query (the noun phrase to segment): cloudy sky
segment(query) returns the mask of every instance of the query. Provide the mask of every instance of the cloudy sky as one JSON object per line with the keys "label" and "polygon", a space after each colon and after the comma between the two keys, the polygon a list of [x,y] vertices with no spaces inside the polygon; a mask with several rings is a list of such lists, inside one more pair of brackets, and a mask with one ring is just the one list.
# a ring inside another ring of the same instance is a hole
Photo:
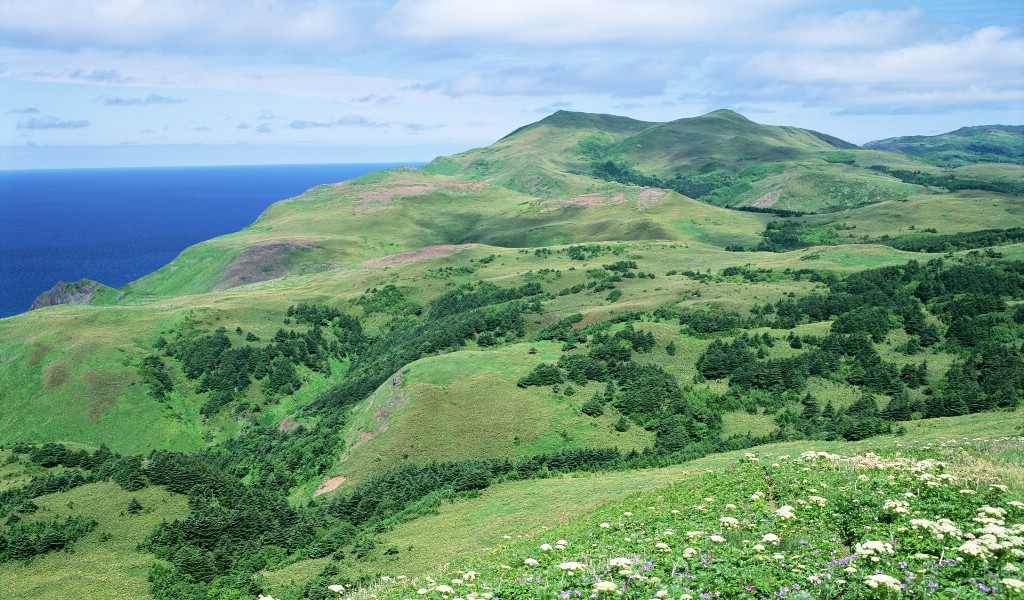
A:
{"label": "cloudy sky", "polygon": [[618,114],[662,122],[730,107],[761,123],[809,127],[858,143],[895,135],[932,134],[977,124],[1024,124],[1024,3],[1017,0],[895,0],[856,2],[829,0],[327,0],[0,0],[0,168],[136,165],[415,161],[487,144],[522,125],[559,109]]}

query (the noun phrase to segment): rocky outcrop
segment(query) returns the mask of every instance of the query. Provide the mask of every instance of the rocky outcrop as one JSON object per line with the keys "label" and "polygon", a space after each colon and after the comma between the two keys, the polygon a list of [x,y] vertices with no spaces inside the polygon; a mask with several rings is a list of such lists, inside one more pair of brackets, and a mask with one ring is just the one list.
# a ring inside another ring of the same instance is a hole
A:
{"label": "rocky outcrop", "polygon": [[66,304],[85,304],[89,302],[101,284],[87,279],[81,279],[76,282],[69,282],[59,281],[50,289],[38,296],[33,302],[29,310],[33,310],[44,307]]}

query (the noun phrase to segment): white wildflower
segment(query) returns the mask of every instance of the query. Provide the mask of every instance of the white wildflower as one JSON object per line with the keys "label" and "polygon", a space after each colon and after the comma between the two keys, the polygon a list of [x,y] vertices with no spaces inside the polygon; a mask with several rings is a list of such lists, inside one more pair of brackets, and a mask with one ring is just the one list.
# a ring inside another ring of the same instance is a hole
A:
{"label": "white wildflower", "polygon": [[900,580],[885,574],[873,574],[875,575],[870,575],[865,578],[865,584],[873,589],[877,589],[881,586],[897,591],[901,590],[901,584]]}

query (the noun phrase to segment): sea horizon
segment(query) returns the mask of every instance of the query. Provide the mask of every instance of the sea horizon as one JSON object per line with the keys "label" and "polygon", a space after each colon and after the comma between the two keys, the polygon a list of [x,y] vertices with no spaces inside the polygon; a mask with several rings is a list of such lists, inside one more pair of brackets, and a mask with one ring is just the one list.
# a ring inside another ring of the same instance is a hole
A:
{"label": "sea horizon", "polygon": [[185,247],[241,229],[254,221],[272,203],[299,195],[315,185],[340,182],[380,169],[426,164],[403,162],[350,163],[100,167],[0,169],[0,282],[0,319],[27,311],[34,299],[60,281],[94,280],[116,289],[172,261]]}

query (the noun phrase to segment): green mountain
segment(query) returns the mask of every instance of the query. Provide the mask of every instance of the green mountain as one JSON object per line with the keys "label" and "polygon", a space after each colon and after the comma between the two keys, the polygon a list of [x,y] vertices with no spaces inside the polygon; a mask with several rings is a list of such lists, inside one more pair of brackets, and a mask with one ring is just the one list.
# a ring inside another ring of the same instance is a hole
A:
{"label": "green mountain", "polygon": [[[18,597],[118,596],[136,598],[332,597],[327,584],[370,584],[378,574],[418,576],[451,559],[486,573],[491,586],[509,556],[518,577],[535,541],[512,542],[476,564],[470,555],[572,516],[599,523],[653,501],[649,496],[602,508],[648,482],[687,482],[664,493],[688,513],[708,495],[737,506],[768,480],[744,467],[720,480],[696,475],[707,467],[731,464],[748,449],[770,443],[773,455],[820,448],[860,454],[895,436],[932,431],[1015,435],[1024,388],[1024,167],[994,162],[945,169],[904,154],[860,148],[818,132],[757,124],[729,110],[665,123],[561,111],[479,149],[437,159],[422,169],[394,169],[319,187],[273,205],[248,228],[189,247],[170,264],[116,291],[87,280],[55,286],[32,312],[0,320],[0,581]],[[805,531],[829,561],[867,541],[850,533],[894,520],[861,522],[857,514],[881,515],[886,497],[871,495],[870,511],[849,505],[847,521],[787,521],[769,510],[747,520],[780,520],[778,551],[789,561]],[[783,487],[795,470],[767,488],[778,506],[813,494],[833,502],[846,495],[844,465],[821,479],[840,495]],[[958,523],[1001,499],[975,485],[978,496],[939,494]],[[660,564],[653,531],[599,542]],[[964,560],[940,586],[983,576],[991,588],[1013,573],[974,566],[954,548],[944,549]],[[1024,466],[1012,449],[1001,454],[992,478],[1019,496]],[[554,594],[577,588],[556,565],[581,559],[575,549],[541,565]],[[714,544],[710,523],[658,513],[659,529],[704,530],[701,543]],[[871,595],[866,570],[828,593],[856,598]],[[765,592],[772,574],[731,568]],[[589,534],[572,523],[558,533],[575,545]],[[742,546],[744,537],[718,522],[722,539]],[[358,594],[402,595],[407,589],[369,587]],[[657,538],[675,553],[698,542]],[[936,458],[921,441],[913,456]],[[438,578],[425,594],[441,597]],[[500,587],[503,595],[537,593]]]}
{"label": "green mountain", "polygon": [[957,167],[965,165],[982,163],[1006,163],[1020,165],[1024,164],[1024,126],[989,125],[983,126],[964,127],[955,131],[933,136],[909,136],[889,138],[867,143],[863,147],[873,149],[903,153],[920,158],[932,164],[947,167]]}

